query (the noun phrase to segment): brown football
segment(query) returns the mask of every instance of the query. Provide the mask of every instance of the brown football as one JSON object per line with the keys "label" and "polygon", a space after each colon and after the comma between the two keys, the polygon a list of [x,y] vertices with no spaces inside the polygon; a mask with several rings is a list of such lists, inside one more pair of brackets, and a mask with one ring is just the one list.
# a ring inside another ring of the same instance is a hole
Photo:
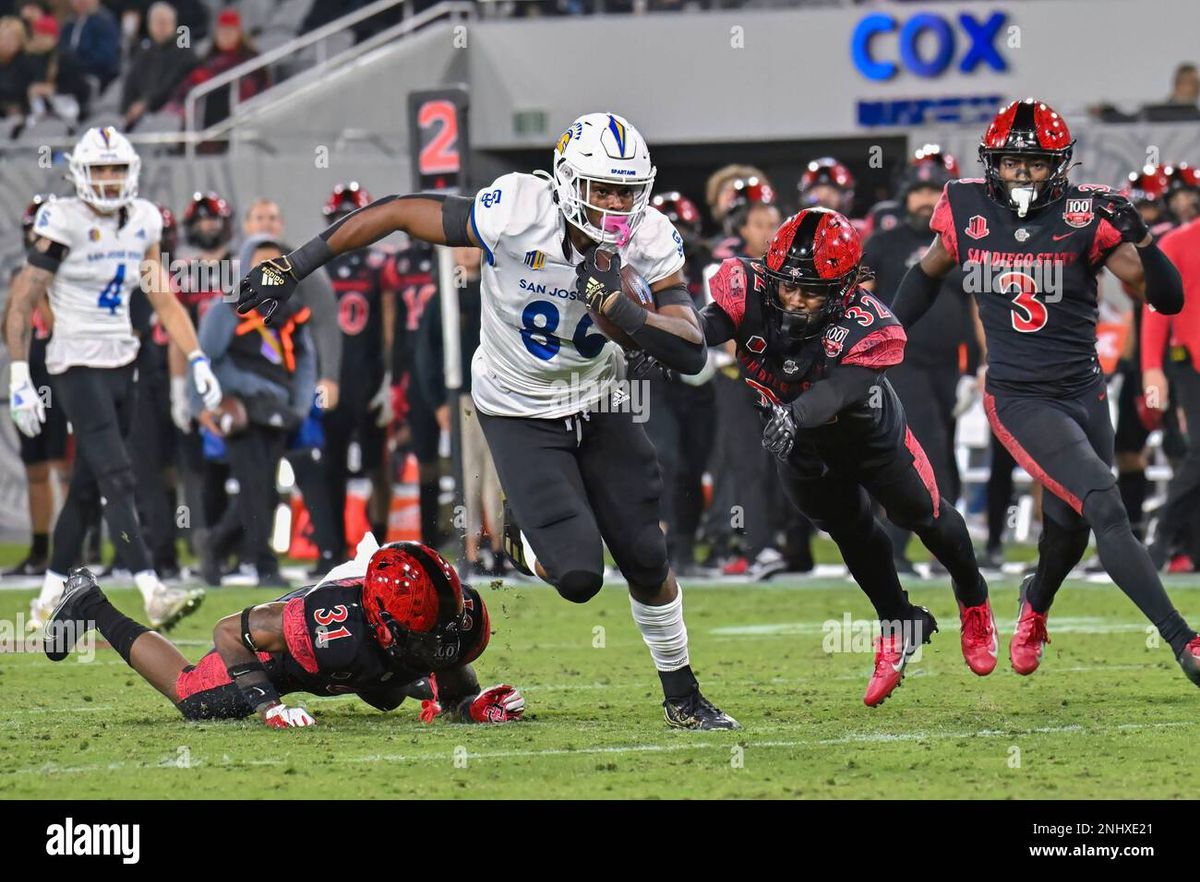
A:
{"label": "brown football", "polygon": [[248,414],[244,403],[239,397],[227,394],[222,399],[217,408],[203,412],[198,420],[210,430],[224,437],[236,434],[246,429],[248,425]]}
{"label": "brown football", "polygon": [[[624,295],[638,305],[651,312],[657,312],[654,297],[646,280],[630,266],[622,265],[621,270],[622,288]],[[641,347],[623,331],[604,316],[589,310],[594,323],[600,332],[627,350],[637,350]],[[597,265],[603,270],[607,265],[601,263],[611,253],[602,249],[597,252]]]}

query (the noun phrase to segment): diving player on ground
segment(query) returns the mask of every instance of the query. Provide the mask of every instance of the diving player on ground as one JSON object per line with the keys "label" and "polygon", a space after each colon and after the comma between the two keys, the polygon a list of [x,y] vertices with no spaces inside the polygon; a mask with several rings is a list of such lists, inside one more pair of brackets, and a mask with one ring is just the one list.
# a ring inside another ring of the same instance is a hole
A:
{"label": "diving player on ground", "polygon": [[179,708],[188,720],[241,719],[256,713],[264,724],[274,728],[307,727],[316,723],[304,708],[286,705],[282,697],[298,691],[321,695],[354,694],[378,710],[391,711],[407,697],[424,700],[421,718],[427,723],[441,713],[456,721],[494,723],[520,719],[525,700],[515,688],[503,684],[481,691],[470,663],[484,651],[490,638],[490,620],[481,597],[472,587],[461,585],[453,568],[435,551],[414,542],[397,542],[377,549],[356,576],[330,579],[223,618],[214,629],[214,648],[193,665],[168,641],[114,609],[86,567],[72,571],[60,603],[49,618],[44,637],[45,651],[52,661],[62,661],[85,632],[94,626],[133,669]]}
{"label": "diving player on ground", "polygon": [[950,501],[941,497],[927,457],[906,424],[903,408],[883,372],[902,361],[906,339],[903,329],[880,300],[859,287],[865,276],[859,235],[849,219],[827,208],[807,208],[783,222],[762,261],[740,258],[726,259],[708,285],[714,301],[701,311],[707,344],[711,346],[735,339],[748,384],[759,393],[768,416],[762,443],[778,457],[778,475],[792,503],[835,540],[853,577],[874,604],[883,632],[877,639],[875,669],[863,700],[870,707],[883,702],[900,683],[908,659],[938,628],[929,610],[912,605],[900,585],[893,560],[891,542],[873,514],[868,492],[886,509],[890,521],[916,534],[950,573],[960,610],[962,652],[973,672],[986,676],[996,665],[997,639],[985,581],[979,572],[965,523]]}
{"label": "diving player on ground", "polygon": [[[703,334],[682,273],[684,244],[666,217],[648,206],[655,172],[643,137],[620,116],[594,112],[578,118],[559,139],[553,155],[553,174],[505,174],[473,198],[425,194],[387,197],[349,215],[293,253],[253,268],[242,282],[239,311],[259,307],[267,316],[294,291],[298,281],[336,255],[364,247],[396,230],[435,244],[476,246],[484,250],[481,344],[473,360],[472,396],[508,500],[524,534],[508,545],[516,560],[551,583],[568,600],[582,604],[597,594],[603,583],[603,539],[629,585],[632,612],[662,679],[668,724],[688,729],[729,729],[739,724],[703,698],[691,668],[679,586],[669,566],[660,520],[661,475],[652,444],[612,393],[623,366],[619,348],[597,333],[589,311],[601,313],[653,357],[682,373],[699,373],[706,361]],[[620,263],[629,263],[651,286],[659,311],[649,313],[621,294]],[[597,245],[614,254],[605,270],[596,264]]]}
{"label": "diving player on ground", "polygon": [[1170,602],[1145,547],[1135,538],[1112,472],[1114,437],[1103,376],[1096,357],[1097,273],[1103,265],[1125,283],[1128,291],[1160,312],[1175,315],[1184,305],[1179,273],[1158,248],[1136,206],[1105,186],[1070,184],[1067,177],[1074,143],[1063,119],[1048,106],[1031,98],[1011,104],[998,113],[981,140],[980,155],[987,177],[949,182],[930,222],[936,237],[921,261],[908,270],[894,304],[897,317],[908,327],[926,312],[941,288],[940,279],[957,265],[987,282],[974,288],[987,346],[985,409],[994,432],[1019,463],[1046,488],[1037,572],[1021,583],[1019,618],[1009,649],[1014,671],[1027,675],[1037,669],[1047,637],[1046,616],[1062,581],[1083,556],[1092,529],[1103,568],[1159,630],[1189,679],[1200,686],[1200,639]]}

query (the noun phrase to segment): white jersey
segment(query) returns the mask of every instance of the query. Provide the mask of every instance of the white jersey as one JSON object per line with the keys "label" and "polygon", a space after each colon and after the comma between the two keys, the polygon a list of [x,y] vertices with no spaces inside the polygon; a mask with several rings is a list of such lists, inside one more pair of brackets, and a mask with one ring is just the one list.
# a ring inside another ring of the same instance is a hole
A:
{"label": "white jersey", "polygon": [[[482,319],[481,341],[472,361],[472,397],[479,410],[490,415],[555,418],[571,415],[596,403],[620,375],[621,351],[595,328],[582,298],[576,293],[576,265],[584,259],[567,240],[565,222],[553,198],[553,185],[538,175],[514,173],[502,176],[475,196],[471,217],[472,231],[486,251],[481,280]],[[633,266],[651,285],[683,268],[683,243],[665,215],[650,207],[631,240],[619,250],[623,264]]]}
{"label": "white jersey", "polygon": [[53,199],[39,209],[33,228],[36,234],[69,247],[69,252],[58,268],[48,290],[54,318],[54,328],[47,349],[46,364],[48,373],[59,374],[73,366],[118,367],[135,360],[139,344],[132,330],[129,311],[130,296],[140,281],[141,266],[147,248],[161,238],[162,216],[155,204],[143,199],[133,199],[124,210],[105,215],[96,212],[77,197]]}

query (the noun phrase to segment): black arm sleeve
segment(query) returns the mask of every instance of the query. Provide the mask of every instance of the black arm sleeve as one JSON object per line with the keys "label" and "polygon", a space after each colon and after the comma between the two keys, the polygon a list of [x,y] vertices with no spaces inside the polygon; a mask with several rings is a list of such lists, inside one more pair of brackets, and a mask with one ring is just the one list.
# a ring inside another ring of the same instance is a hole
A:
{"label": "black arm sleeve", "polygon": [[866,399],[872,389],[879,381],[880,373],[873,369],[857,365],[841,365],[833,367],[826,378],[815,383],[791,404],[797,428],[808,429],[823,425],[843,410]]}
{"label": "black arm sleeve", "polygon": [[474,246],[468,231],[469,222],[474,200],[468,197],[452,195],[444,197],[442,218],[443,230],[447,245],[454,246]]}
{"label": "black arm sleeve", "polygon": [[[607,310],[607,317],[623,330],[648,354],[667,367],[687,375],[699,373],[706,365],[707,357],[704,343],[694,343],[662,329],[649,325],[646,321],[648,313],[623,296],[619,296]],[[683,286],[673,286],[656,293],[655,298],[659,307],[670,306],[686,306],[695,312],[690,296]]]}
{"label": "black arm sleeve", "polygon": [[1182,310],[1184,303],[1184,293],[1182,280],[1179,271],[1166,255],[1159,249],[1156,242],[1152,242],[1147,247],[1137,249],[1144,271],[1146,301],[1158,312],[1167,315],[1176,315]]}
{"label": "black arm sleeve", "polygon": [[896,317],[905,328],[910,327],[922,317],[932,305],[942,286],[942,280],[928,275],[918,262],[908,270],[901,282],[891,307]]}
{"label": "black arm sleeve", "polygon": [[736,327],[732,318],[719,306],[714,302],[706,305],[699,313],[702,328],[707,346],[717,346],[734,338],[736,334]]}
{"label": "black arm sleeve", "polygon": [[49,244],[45,251],[40,250],[35,243],[29,245],[26,251],[26,259],[28,263],[36,268],[55,273],[70,251],[69,247],[54,240],[46,239]]}

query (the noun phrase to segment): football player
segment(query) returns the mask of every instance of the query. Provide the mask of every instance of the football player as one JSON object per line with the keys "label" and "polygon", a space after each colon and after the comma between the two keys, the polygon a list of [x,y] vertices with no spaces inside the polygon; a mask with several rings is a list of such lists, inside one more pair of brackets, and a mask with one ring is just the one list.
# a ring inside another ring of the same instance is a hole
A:
{"label": "football player", "polygon": [[[164,629],[195,609],[204,592],[165,588],[153,571],[135,510],[133,471],[122,436],[129,432],[138,341],[131,328],[129,302],[132,289],[140,283],[169,336],[186,352],[193,384],[210,406],[218,404],[222,393],[205,354],[199,349],[193,324],[175,297],[160,258],[161,212],[153,203],[136,197],[140,159],[127,139],[110,127],[88,129],[75,147],[68,164],[77,196],[50,202],[39,209],[25,266],[14,281],[6,332],[12,363],[9,405],[20,432],[31,437],[40,433],[47,405],[62,406],[74,429],[76,456],[70,492],[57,521],[51,558],[40,596],[32,602],[31,624],[38,626],[59,598],[67,572],[81,557],[87,513],[103,496],[105,517],[122,560],[128,564],[144,600],[150,624]],[[44,401],[32,382],[27,361],[33,307],[47,291],[56,322],[45,362],[53,380],[54,402]]]}
{"label": "football player", "polygon": [[1064,119],[1045,103],[1029,97],[1002,108],[984,133],[979,151],[986,177],[948,183],[930,222],[936,237],[923,257],[905,276],[895,304],[896,316],[908,327],[926,312],[942,289],[941,278],[958,266],[984,283],[973,286],[987,348],[985,407],[992,429],[1026,471],[1046,488],[1037,571],[1021,582],[1018,620],[1009,650],[1014,670],[1026,676],[1036,670],[1048,639],[1046,617],[1058,588],[1083,556],[1093,529],[1102,566],[1161,633],[1189,679],[1200,686],[1200,638],[1171,604],[1145,547],[1135,537],[1113,475],[1114,437],[1105,382],[1096,354],[1097,272],[1105,266],[1136,296],[1164,314],[1178,314],[1184,302],[1180,274],[1159,249],[1140,212],[1129,200],[1104,186],[1071,184],[1068,177],[1074,143]]}
{"label": "football player", "polygon": [[798,183],[799,204],[801,208],[812,207],[825,207],[848,216],[853,207],[855,180],[853,175],[845,165],[832,157],[821,157],[808,163]]}
{"label": "football player", "polygon": [[[960,177],[959,166],[954,156],[946,152],[937,144],[926,144],[913,152],[906,166],[902,169],[898,182],[897,191],[903,190],[908,183],[923,166],[938,170],[932,174],[946,174],[948,180]],[[903,223],[909,218],[902,192],[899,199],[887,199],[877,203],[869,210],[863,222],[862,235],[866,243],[877,232],[890,230]]]}
{"label": "football player", "polygon": [[[352,213],[288,256],[254,267],[243,280],[239,310],[259,308],[268,316],[306,275],[338,254],[362,248],[396,230],[435,244],[479,246],[483,251],[481,344],[473,359],[472,396],[509,503],[523,531],[510,530],[506,545],[517,564],[549,581],[565,599],[583,604],[603,587],[603,540],[628,583],[633,615],[660,675],[668,724],[689,729],[735,728],[738,724],[703,697],[691,668],[680,588],[669,566],[660,520],[661,473],[652,446],[629,408],[613,397],[623,363],[617,347],[595,329],[593,316],[602,316],[669,368],[696,374],[705,364],[704,338],[683,276],[684,244],[665,216],[648,206],[655,173],[645,141],[634,127],[614,113],[589,113],[575,120],[556,143],[552,173],[503,175],[472,198],[424,194],[388,197]],[[636,269],[656,296],[657,312],[646,311],[622,293],[621,263]]]}
{"label": "football player", "polygon": [[759,393],[766,418],[762,444],[778,457],[777,475],[792,503],[835,540],[851,574],[873,603],[883,631],[875,644],[875,667],[863,700],[869,707],[882,703],[899,686],[909,659],[938,627],[928,609],[911,605],[899,582],[888,537],[872,511],[870,496],[881,504],[894,524],[914,532],[951,574],[960,611],[962,652],[974,673],[986,676],[996,665],[997,637],[985,581],[979,572],[965,522],[951,503],[940,495],[929,460],[905,422],[904,409],[883,372],[903,360],[906,337],[898,322],[880,300],[862,289],[861,240],[850,220],[827,208],[809,208],[789,218],[781,225],[762,260],[726,259],[708,285],[714,301],[701,311],[707,343],[712,346],[734,339],[747,383]]}
{"label": "football player", "polygon": [[484,651],[490,638],[490,621],[482,597],[468,585],[462,585],[452,567],[437,552],[414,542],[392,543],[374,551],[361,575],[326,579],[316,586],[301,588],[269,603],[252,605],[219,621],[213,631],[214,647],[193,666],[172,643],[113,608],[88,569],[73,569],[60,602],[48,620],[42,643],[50,660],[60,662],[87,631],[94,627],[134,670],[175,705],[187,720],[240,719],[256,714],[269,728],[313,726],[315,719],[303,708],[284,703],[285,696],[299,691],[317,695],[354,694],[378,710],[391,711],[407,697],[424,699],[421,720],[429,722],[438,715],[464,722],[499,723],[521,718],[525,700],[515,688],[503,684],[481,691],[470,663]]}
{"label": "football player", "polygon": [[[64,498],[69,474],[67,458],[67,421],[61,410],[49,409],[42,431],[33,438],[19,432],[20,454],[26,472],[32,539],[30,551],[24,560],[4,572],[3,576],[43,576],[49,561],[50,527],[54,510],[54,488],[51,482],[51,473],[56,474]],[[48,387],[50,380],[45,368],[46,350],[53,326],[53,315],[44,299],[33,308],[33,331],[29,345],[28,362],[31,379],[35,388]],[[24,243],[27,247],[33,240],[33,229],[37,212],[51,197],[38,194],[34,197],[24,211],[21,221]],[[3,322],[7,323],[7,315],[12,303],[11,297],[5,301]],[[14,280],[20,267],[13,272]]]}

